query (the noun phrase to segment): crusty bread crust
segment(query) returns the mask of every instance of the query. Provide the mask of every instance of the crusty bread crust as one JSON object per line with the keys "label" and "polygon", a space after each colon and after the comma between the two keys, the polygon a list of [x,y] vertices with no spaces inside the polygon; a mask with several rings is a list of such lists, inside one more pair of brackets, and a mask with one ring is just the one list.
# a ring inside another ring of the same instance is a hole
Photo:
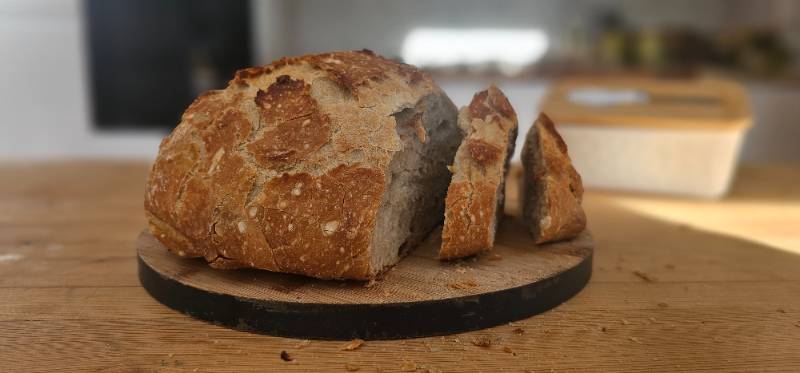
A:
{"label": "crusty bread crust", "polygon": [[581,206],[583,191],[581,178],[571,163],[566,144],[556,130],[554,124],[547,115],[542,112],[528,133],[523,147],[522,158],[524,173],[522,180],[521,194],[523,206],[523,215],[536,244],[573,238],[586,228],[586,216]]}
{"label": "crusty bread crust", "polygon": [[415,107],[423,99],[432,95],[442,96],[447,105],[453,105],[427,75],[408,65],[399,64],[365,50],[329,53],[282,59],[269,65],[240,70],[224,90],[207,92],[196,99],[184,113],[178,126],[161,144],[146,187],[145,208],[151,232],[172,252],[183,257],[203,257],[215,268],[251,267],[323,278],[370,279],[383,269],[371,265],[370,252],[374,229],[384,193],[393,176],[386,172],[392,157],[411,141],[425,142],[424,128],[417,138],[401,139],[393,115]]}
{"label": "crusty bread crust", "polygon": [[459,117],[459,125],[465,133],[465,137],[456,154],[455,160],[451,170],[454,175],[448,190],[445,205],[445,220],[442,236],[442,243],[439,253],[440,259],[454,259],[472,255],[489,250],[493,246],[498,221],[502,215],[504,194],[504,184],[510,158],[513,153],[517,132],[517,116],[504,94],[494,85],[489,89],[476,93],[470,105],[461,109]]}

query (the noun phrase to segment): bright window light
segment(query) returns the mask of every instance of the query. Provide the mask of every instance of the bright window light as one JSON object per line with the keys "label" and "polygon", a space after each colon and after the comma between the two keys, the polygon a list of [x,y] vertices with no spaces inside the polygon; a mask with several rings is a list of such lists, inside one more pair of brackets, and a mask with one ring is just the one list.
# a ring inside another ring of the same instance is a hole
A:
{"label": "bright window light", "polygon": [[454,29],[432,28],[418,28],[411,31],[404,40],[402,54],[405,62],[423,67],[439,67],[459,65],[480,65],[494,63],[504,72],[509,73],[517,72],[526,66],[539,60],[547,50],[548,44],[547,36],[543,31],[536,29]]}

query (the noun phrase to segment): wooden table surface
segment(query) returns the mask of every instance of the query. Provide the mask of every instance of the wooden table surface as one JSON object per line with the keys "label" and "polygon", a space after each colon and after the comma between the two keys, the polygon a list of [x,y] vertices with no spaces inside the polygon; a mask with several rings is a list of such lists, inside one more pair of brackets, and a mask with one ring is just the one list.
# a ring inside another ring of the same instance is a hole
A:
{"label": "wooden table surface", "polygon": [[[742,167],[731,195],[721,202],[589,192],[584,201],[597,244],[593,279],[581,293],[556,309],[520,322],[466,334],[400,341],[370,341],[354,351],[341,351],[342,342],[304,341],[239,332],[198,321],[169,309],[150,298],[138,284],[133,241],[145,223],[142,212],[143,187],[147,166],[140,163],[81,162],[77,163],[8,163],[0,165],[0,371],[108,370],[115,371],[386,371],[481,371],[485,372],[562,371],[800,371],[800,166]],[[472,340],[489,338],[489,347],[475,346]],[[293,361],[280,359],[284,350]]]}

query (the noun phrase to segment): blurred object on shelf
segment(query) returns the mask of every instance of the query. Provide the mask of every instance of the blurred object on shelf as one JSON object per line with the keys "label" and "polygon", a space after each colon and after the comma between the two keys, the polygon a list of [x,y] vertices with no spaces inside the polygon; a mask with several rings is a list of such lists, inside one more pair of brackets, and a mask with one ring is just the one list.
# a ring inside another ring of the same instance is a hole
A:
{"label": "blurred object on shelf", "polygon": [[515,69],[503,69],[498,64],[462,62],[449,64],[432,64],[425,67],[439,74],[452,75],[474,75],[531,76],[599,75],[623,73],[662,77],[695,77],[710,71],[722,72],[726,75],[749,78],[783,78],[792,73],[793,52],[786,40],[787,35],[776,27],[766,26],[755,27],[733,26],[716,30],[699,30],[689,26],[675,25],[647,26],[635,25],[624,18],[619,10],[599,11],[585,23],[574,23],[566,27],[565,36],[550,43],[546,55],[515,65]]}
{"label": "blurred object on shelf", "polygon": [[599,78],[567,79],[555,82],[542,104],[542,110],[553,118],[569,149],[570,156],[588,188],[615,189],[721,198],[727,191],[736,165],[744,134],[751,124],[751,112],[744,89],[739,84],[719,79],[657,79],[617,77],[613,78]]}
{"label": "blurred object on shelf", "polygon": [[757,75],[772,76],[779,75],[788,69],[792,61],[791,51],[779,33],[771,28],[754,28],[750,29],[736,29],[720,34],[717,41],[718,49],[719,65],[727,68]]}
{"label": "blurred object on shelf", "polygon": [[[600,62],[599,72],[606,71],[640,71],[658,75],[675,76],[697,75],[702,69],[726,69],[735,74],[744,74],[752,76],[773,76],[788,72],[793,59],[791,51],[780,32],[770,27],[750,28],[737,27],[716,32],[703,32],[687,27],[637,28],[629,25],[623,17],[616,12],[602,14],[594,21],[597,25],[596,39],[589,42],[595,46],[594,53],[590,58]],[[571,40],[583,40],[580,36]]]}
{"label": "blurred object on shelf", "polygon": [[627,40],[630,35],[624,20],[616,13],[602,14],[599,21],[600,25],[599,40],[595,40],[596,50],[596,54],[595,59],[600,63],[603,68],[608,69],[616,70],[630,64],[628,60],[632,57],[629,47],[631,43]]}
{"label": "blurred object on shelf", "polygon": [[645,70],[656,71],[663,69],[664,63],[664,43],[657,30],[647,29],[639,37],[637,48],[637,53],[640,63]]}

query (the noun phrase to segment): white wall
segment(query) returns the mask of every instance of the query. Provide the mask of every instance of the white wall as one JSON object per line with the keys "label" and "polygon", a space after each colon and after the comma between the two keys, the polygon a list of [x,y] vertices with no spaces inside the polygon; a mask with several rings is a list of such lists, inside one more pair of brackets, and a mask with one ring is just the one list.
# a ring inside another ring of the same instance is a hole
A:
{"label": "white wall", "polygon": [[726,0],[703,1],[689,0],[655,1],[627,0],[546,0],[542,1],[518,0],[489,1],[483,0],[414,0],[392,1],[356,0],[287,0],[290,9],[286,32],[293,40],[286,53],[300,54],[317,52],[335,49],[355,49],[368,48],[392,57],[397,56],[404,38],[413,27],[453,27],[538,28],[544,30],[556,46],[574,27],[591,28],[589,20],[599,11],[617,9],[634,25],[645,28],[668,25],[684,25],[703,30],[711,30],[721,27],[725,20]]}
{"label": "white wall", "polygon": [[[81,2],[77,0],[1,0],[0,5],[0,159],[43,158],[108,157],[154,158],[162,133],[97,133],[91,126]],[[325,49],[370,47],[377,50],[391,50],[403,36],[401,23],[389,18],[367,20],[362,23],[344,24],[333,32],[324,32],[325,27],[335,27],[344,20],[329,16],[336,10],[334,5],[322,5],[316,10],[306,7],[317,1],[303,1],[301,5],[288,6],[283,0],[268,0],[254,4],[256,56],[262,62],[279,57],[292,44],[300,51]],[[794,85],[751,84],[748,88],[757,122],[744,145],[743,159],[758,162],[800,160],[800,126],[796,124],[800,115],[800,89]],[[497,81],[508,94],[520,117],[521,133],[530,125],[546,88],[546,81]],[[356,0],[348,2],[360,7],[346,11],[358,17],[368,17],[371,13],[390,11],[422,21],[434,22],[428,13],[445,9],[449,2],[425,5],[416,10],[408,10],[400,3],[380,2],[388,8],[381,10],[371,2]],[[491,81],[473,80],[441,79],[440,83],[458,106],[467,104],[474,92],[487,86]],[[568,5],[554,2],[534,3],[544,7],[536,16],[547,26],[556,15],[613,2],[614,1],[581,1]],[[500,22],[511,7],[506,3],[486,18],[487,22]],[[678,11],[659,4],[660,19],[681,19]],[[693,23],[701,22],[700,14],[713,10],[714,5],[706,5],[688,17]],[[644,13],[649,9],[630,1],[621,1],[638,13]],[[364,33],[364,27],[385,27],[390,33]],[[523,15],[510,18],[512,24],[523,22]],[[326,13],[331,20],[316,24],[313,20],[325,19]],[[463,23],[466,19],[454,18],[446,22]],[[652,19],[645,17],[642,22],[657,22],[656,17]],[[304,17],[298,17],[297,11],[307,12]],[[682,8],[688,6],[686,1],[680,1]]]}
{"label": "white wall", "polygon": [[77,0],[3,0],[0,4],[0,159],[86,157],[98,156],[109,157],[154,157],[162,134],[155,133],[120,133],[98,134],[92,131],[89,110],[86,57],[84,45],[81,2]]}
{"label": "white wall", "polygon": [[754,117],[754,124],[747,136],[743,145],[742,159],[751,162],[763,163],[776,162],[800,162],[800,88],[796,85],[767,84],[763,83],[752,83],[747,85],[748,94]]}

